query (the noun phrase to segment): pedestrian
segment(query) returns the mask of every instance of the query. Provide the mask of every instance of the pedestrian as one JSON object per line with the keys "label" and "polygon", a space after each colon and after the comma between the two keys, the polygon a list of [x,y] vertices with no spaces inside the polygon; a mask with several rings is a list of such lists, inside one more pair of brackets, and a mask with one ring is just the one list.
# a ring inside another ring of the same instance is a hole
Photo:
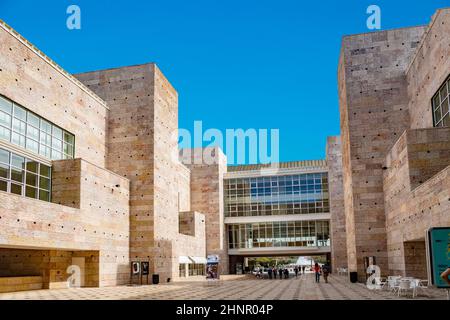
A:
{"label": "pedestrian", "polygon": [[285,279],[289,279],[289,271],[286,267],[284,270]]}
{"label": "pedestrian", "polygon": [[283,276],[283,270],[284,269],[280,268],[278,270],[280,280],[282,280]]}
{"label": "pedestrian", "polygon": [[272,279],[272,270],[269,266],[268,271],[268,275],[269,279]]}
{"label": "pedestrian", "polygon": [[328,264],[325,264],[322,268],[323,276],[326,284],[327,282],[328,284],[328,278],[330,270]]}
{"label": "pedestrian", "polygon": [[274,267],[273,270],[274,279],[278,278],[277,277],[277,272],[278,272],[276,267]]}
{"label": "pedestrian", "polygon": [[315,274],[315,282],[318,283],[320,282],[320,273],[321,269],[318,263],[315,263],[313,270]]}
{"label": "pedestrian", "polygon": [[297,266],[296,265],[294,269],[295,275],[296,279],[298,276],[298,272],[299,270]]}
{"label": "pedestrian", "polygon": [[302,271],[304,275],[305,273],[305,268],[307,267],[303,266],[302,267]]}

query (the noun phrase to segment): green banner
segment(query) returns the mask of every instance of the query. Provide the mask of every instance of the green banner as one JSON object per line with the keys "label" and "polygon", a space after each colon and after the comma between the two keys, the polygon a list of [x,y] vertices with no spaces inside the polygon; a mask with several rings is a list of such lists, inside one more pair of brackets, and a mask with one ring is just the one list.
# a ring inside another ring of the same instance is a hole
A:
{"label": "green banner", "polygon": [[436,287],[441,288],[450,288],[450,286],[442,279],[440,275],[448,268],[450,268],[450,228],[433,228],[429,230],[429,238],[431,266],[432,277],[433,283]]}

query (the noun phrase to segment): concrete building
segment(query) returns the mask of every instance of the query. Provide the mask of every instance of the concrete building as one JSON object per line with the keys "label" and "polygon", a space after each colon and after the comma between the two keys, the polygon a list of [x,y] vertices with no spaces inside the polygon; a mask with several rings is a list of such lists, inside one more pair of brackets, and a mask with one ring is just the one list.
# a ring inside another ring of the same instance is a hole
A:
{"label": "concrete building", "polygon": [[450,9],[442,9],[435,13],[429,25],[347,36],[343,38],[338,71],[342,145],[343,190],[345,206],[345,219],[336,218],[334,228],[346,231],[349,272],[357,272],[360,281],[365,280],[365,269],[370,260],[379,266],[383,275],[407,275],[425,279],[427,275],[425,243],[425,233],[431,227],[450,227],[450,117],[449,113],[450,39]]}

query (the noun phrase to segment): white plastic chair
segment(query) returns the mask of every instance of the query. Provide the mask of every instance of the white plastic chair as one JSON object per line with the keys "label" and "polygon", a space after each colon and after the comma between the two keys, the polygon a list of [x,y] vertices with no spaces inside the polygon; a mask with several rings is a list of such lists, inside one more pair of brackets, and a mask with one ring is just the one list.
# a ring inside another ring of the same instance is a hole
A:
{"label": "white plastic chair", "polygon": [[417,290],[418,289],[420,284],[420,280],[418,279],[413,279],[408,281],[410,281],[410,288],[412,291],[412,298],[414,298],[416,296]]}
{"label": "white plastic chair", "polygon": [[398,288],[398,296],[400,296],[402,292],[406,292],[407,293],[410,289],[411,291],[411,280],[407,279],[402,279],[399,281]]}
{"label": "white plastic chair", "polygon": [[387,286],[386,286],[389,290],[391,292],[396,293],[398,289],[399,284],[398,283],[401,277],[399,276],[388,276],[387,282]]}

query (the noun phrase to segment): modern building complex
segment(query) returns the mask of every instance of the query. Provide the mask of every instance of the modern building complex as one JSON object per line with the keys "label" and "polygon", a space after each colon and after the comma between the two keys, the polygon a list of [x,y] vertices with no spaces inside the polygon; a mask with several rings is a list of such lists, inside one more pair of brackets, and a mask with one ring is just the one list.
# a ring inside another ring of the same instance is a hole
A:
{"label": "modern building complex", "polygon": [[327,138],[326,160],[299,161],[268,165],[227,166],[226,157],[218,147],[178,150],[178,94],[154,63],[70,75],[5,23],[0,23],[0,210],[0,292],[44,288],[67,287],[70,266],[77,266],[81,272],[81,285],[88,287],[123,285],[133,282],[132,262],[149,262],[149,275],[158,274],[161,282],[178,281],[194,276],[204,276],[207,255],[218,255],[220,274],[240,273],[249,257],[323,255],[335,268],[346,267],[363,281],[368,262],[379,265],[383,274],[399,274],[427,278],[425,234],[430,227],[450,226],[450,9],[441,9],[432,17],[431,25],[348,36],[343,38],[338,72],[341,136]]}

